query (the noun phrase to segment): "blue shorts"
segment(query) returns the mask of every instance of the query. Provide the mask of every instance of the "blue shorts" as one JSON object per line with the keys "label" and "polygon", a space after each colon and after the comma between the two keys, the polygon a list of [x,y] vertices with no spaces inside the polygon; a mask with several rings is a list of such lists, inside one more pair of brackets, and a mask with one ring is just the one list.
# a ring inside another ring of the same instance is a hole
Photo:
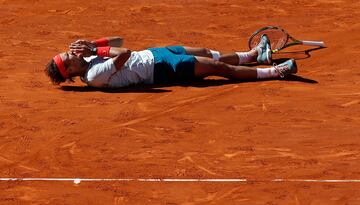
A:
{"label": "blue shorts", "polygon": [[180,46],[170,46],[168,47],[151,48],[147,49],[150,50],[154,56],[155,61],[154,72],[154,84],[166,84],[180,82],[189,82],[195,79],[195,57],[192,55],[187,55],[184,47]]}

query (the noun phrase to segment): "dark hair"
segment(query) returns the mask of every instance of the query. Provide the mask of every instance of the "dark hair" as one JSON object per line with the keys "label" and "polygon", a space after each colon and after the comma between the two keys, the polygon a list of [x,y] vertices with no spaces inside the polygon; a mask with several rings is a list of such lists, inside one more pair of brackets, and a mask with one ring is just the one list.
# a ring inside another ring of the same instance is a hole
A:
{"label": "dark hair", "polygon": [[51,60],[46,66],[45,70],[44,70],[46,75],[51,78],[52,83],[57,84],[59,84],[66,81],[66,80],[61,74],[54,60],[52,58]]}

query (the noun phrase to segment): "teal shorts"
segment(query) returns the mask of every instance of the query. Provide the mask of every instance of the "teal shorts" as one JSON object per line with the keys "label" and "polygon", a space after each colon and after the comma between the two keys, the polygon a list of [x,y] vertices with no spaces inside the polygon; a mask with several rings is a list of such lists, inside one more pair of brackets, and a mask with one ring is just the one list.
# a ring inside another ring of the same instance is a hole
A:
{"label": "teal shorts", "polygon": [[155,61],[154,70],[154,84],[165,84],[183,82],[189,82],[195,79],[195,56],[186,54],[184,47],[180,46],[169,46],[167,47],[151,48],[147,49],[150,50],[154,56]]}

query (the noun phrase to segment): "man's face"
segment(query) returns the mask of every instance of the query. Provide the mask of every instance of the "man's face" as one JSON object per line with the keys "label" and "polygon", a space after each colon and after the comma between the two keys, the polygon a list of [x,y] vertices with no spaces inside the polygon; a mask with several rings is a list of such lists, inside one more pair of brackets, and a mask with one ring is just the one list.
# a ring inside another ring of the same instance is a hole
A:
{"label": "man's face", "polygon": [[66,72],[69,74],[69,78],[70,77],[74,76],[71,74],[74,74],[78,72],[81,67],[82,69],[82,67],[84,63],[84,59],[81,57],[76,56],[76,55],[69,51],[68,52],[64,52],[60,54],[60,56],[62,59],[63,60]]}

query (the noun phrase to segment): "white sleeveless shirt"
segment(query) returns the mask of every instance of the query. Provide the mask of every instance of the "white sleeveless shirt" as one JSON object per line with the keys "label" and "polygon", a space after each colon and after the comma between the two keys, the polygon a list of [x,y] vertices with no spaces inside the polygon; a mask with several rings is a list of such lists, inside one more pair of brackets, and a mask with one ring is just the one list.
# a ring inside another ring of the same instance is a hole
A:
{"label": "white sleeveless shirt", "polygon": [[84,60],[90,60],[90,64],[88,70],[82,79],[86,83],[90,86],[95,87],[105,87],[114,88],[123,87],[131,85],[143,83],[148,84],[153,84],[154,62],[154,57],[151,51],[147,50],[136,52],[134,50],[129,58],[120,70],[117,71],[114,63],[112,59],[113,58],[91,57]]}

